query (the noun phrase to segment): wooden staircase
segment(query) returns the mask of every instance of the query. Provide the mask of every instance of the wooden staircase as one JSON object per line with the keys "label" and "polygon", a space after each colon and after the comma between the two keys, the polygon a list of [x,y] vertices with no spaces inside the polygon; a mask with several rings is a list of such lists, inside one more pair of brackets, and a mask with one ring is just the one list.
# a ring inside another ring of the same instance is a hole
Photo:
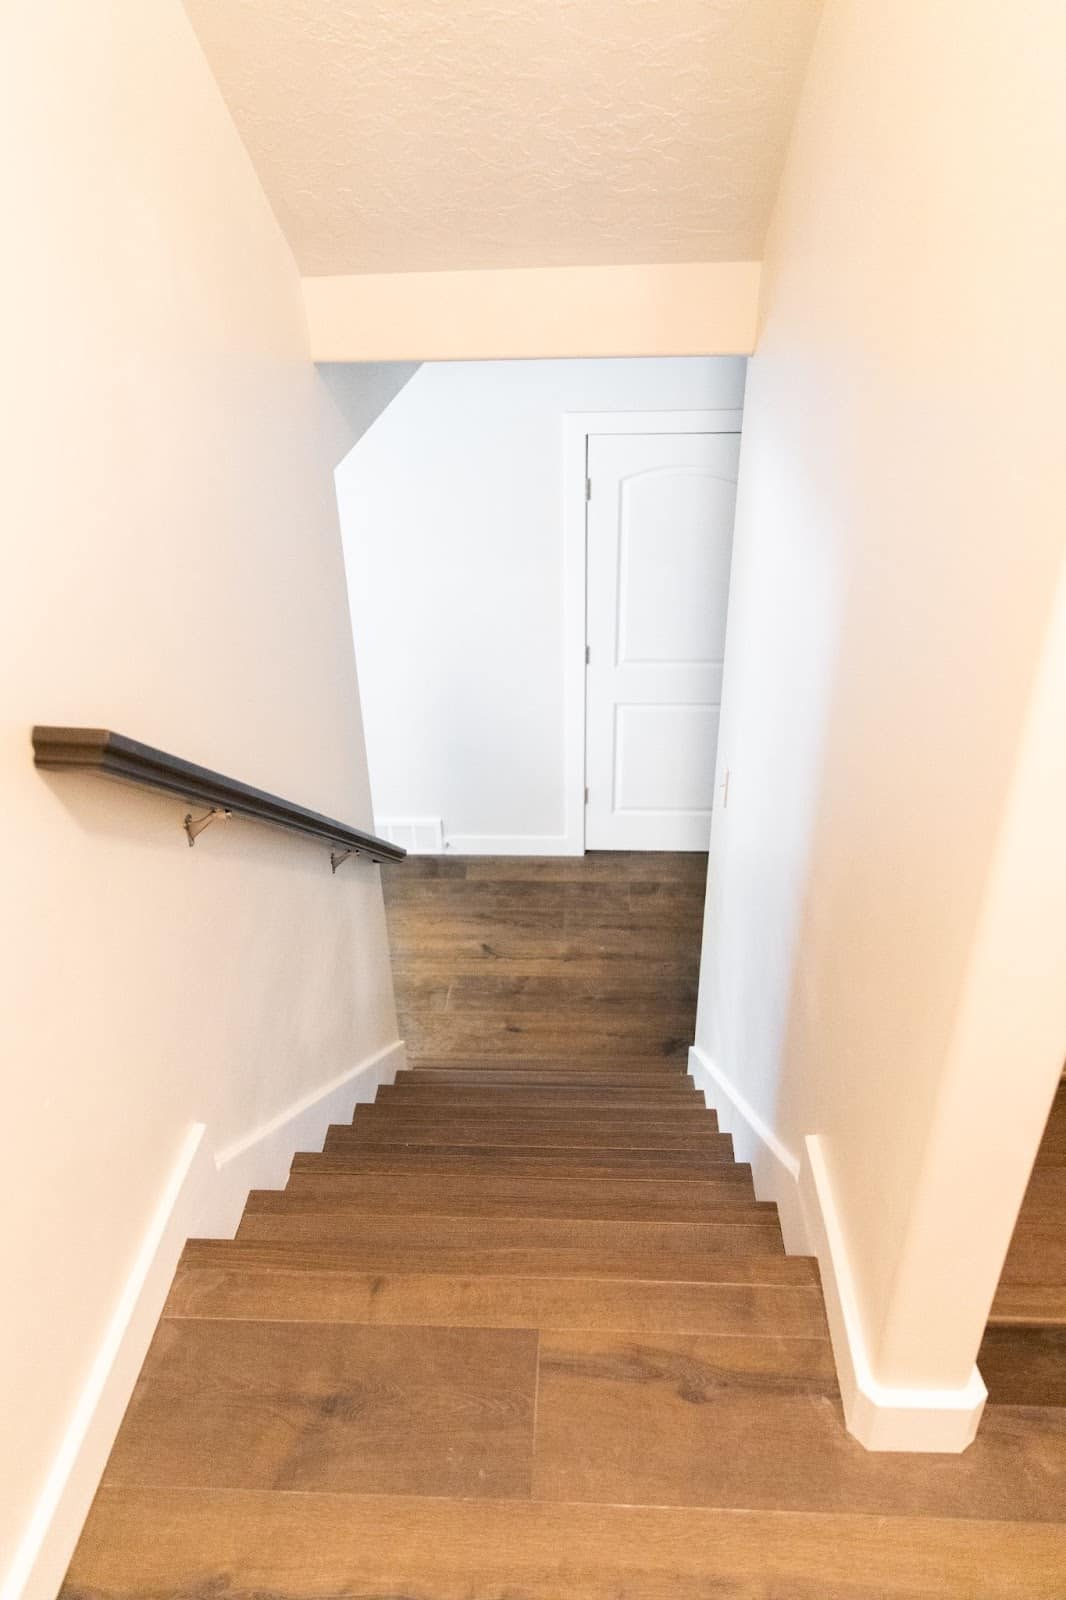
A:
{"label": "wooden staircase", "polygon": [[[188,1247],[63,1592],[67,1600],[333,1600],[871,1600],[1059,1596],[1066,1563],[1061,1477],[1066,1436],[1034,1413],[999,1412],[964,1458],[869,1456],[844,1431],[815,1263],[785,1255],[775,1207],[756,1201],[751,1179],[686,1074],[681,1040],[691,1036],[702,863],[691,858],[599,858],[583,863],[509,863],[411,862],[391,880],[388,897],[403,1029],[421,1052],[414,1067],[328,1135],[323,1152],[296,1156],[284,1191],[252,1193],[235,1240],[194,1240]],[[556,1051],[572,1023],[574,1049]]]}

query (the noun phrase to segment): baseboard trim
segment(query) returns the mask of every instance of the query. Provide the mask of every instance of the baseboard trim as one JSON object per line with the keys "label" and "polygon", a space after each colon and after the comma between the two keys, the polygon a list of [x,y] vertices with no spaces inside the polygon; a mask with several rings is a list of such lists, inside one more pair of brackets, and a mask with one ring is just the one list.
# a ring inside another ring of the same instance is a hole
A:
{"label": "baseboard trim", "polygon": [[444,843],[444,854],[458,856],[490,855],[495,856],[581,856],[584,852],[584,842],[565,834],[555,835],[473,835],[447,834]]}
{"label": "baseboard trim", "polygon": [[443,850],[443,826],[441,817],[404,817],[381,818],[374,816],[374,827],[377,834],[392,843],[404,847],[411,855],[424,854],[439,855]]}
{"label": "baseboard trim", "polygon": [[778,1206],[786,1250],[793,1255],[813,1254],[799,1188],[800,1162],[767,1125],[736,1087],[703,1051],[694,1046],[689,1049],[688,1071],[708,1104],[716,1109],[722,1130],[731,1134],[737,1159],[751,1165],[756,1194],[760,1200],[773,1200]]}
{"label": "baseboard trim", "polygon": [[850,1260],[820,1136],[807,1135],[800,1175],[800,1190],[814,1253],[818,1258],[835,1361],[846,1421],[850,1432],[870,1451],[898,1451],[932,1453],[961,1453],[974,1440],[988,1393],[975,1365],[966,1384],[958,1389],[907,1388],[880,1383],[871,1369]]}
{"label": "baseboard trim", "polygon": [[800,1159],[779,1139],[720,1068],[696,1046],[689,1051],[689,1074],[718,1113],[721,1127],[732,1135],[737,1158],[751,1163],[757,1197],[777,1202],[787,1252],[816,1256],[819,1265],[836,1368],[847,1428],[868,1451],[960,1453],[974,1440],[987,1394],[976,1366],[966,1384],[958,1389],[907,1388],[882,1384],[872,1372],[849,1257],[820,1136],[807,1135]]}
{"label": "baseboard trim", "polygon": [[211,1179],[211,1163],[205,1142],[206,1125],[197,1122],[186,1133],[146,1229],[132,1267],[123,1286],[26,1529],[0,1589],[0,1600],[53,1600],[59,1590],[165,1300],[182,1247],[190,1231],[200,1191]]}
{"label": "baseboard trim", "polygon": [[349,1120],[356,1104],[372,1099],[379,1084],[389,1083],[406,1064],[404,1041],[396,1041],[235,1141],[212,1153],[205,1123],[190,1126],[165,1181],[29,1521],[0,1587],[0,1600],[54,1600],[75,1547],[172,1282],[177,1262],[188,1236],[232,1236],[249,1189],[283,1186],[293,1153],[300,1148],[319,1148],[329,1122]]}
{"label": "baseboard trim", "polygon": [[396,1041],[296,1102],[245,1135],[218,1150],[214,1156],[215,1177],[204,1196],[204,1203],[195,1223],[198,1236],[231,1238],[239,1221],[247,1195],[252,1188],[283,1188],[294,1151],[319,1149],[330,1123],[350,1121],[356,1105],[372,1101],[379,1086],[393,1082],[397,1072],[406,1065],[404,1041]]}

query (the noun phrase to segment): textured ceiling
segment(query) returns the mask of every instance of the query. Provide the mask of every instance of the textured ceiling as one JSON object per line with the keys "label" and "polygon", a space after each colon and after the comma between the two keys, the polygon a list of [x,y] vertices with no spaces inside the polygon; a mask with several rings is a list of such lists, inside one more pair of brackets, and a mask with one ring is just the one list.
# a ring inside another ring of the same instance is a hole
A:
{"label": "textured ceiling", "polygon": [[759,258],[789,128],[821,0],[185,0],[186,7],[303,273],[318,274]]}

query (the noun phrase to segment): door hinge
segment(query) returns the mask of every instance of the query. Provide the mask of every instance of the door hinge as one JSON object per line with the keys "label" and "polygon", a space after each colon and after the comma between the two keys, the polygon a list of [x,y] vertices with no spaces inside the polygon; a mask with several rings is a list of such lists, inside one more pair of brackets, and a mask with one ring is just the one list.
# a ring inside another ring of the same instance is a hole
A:
{"label": "door hinge", "polygon": [[586,665],[590,663],[591,659],[591,655],[590,646],[586,645],[585,652],[585,661]]}
{"label": "door hinge", "polygon": [[584,802],[586,806],[589,804],[590,794],[589,788],[586,785],[584,792]]}
{"label": "door hinge", "polygon": [[591,499],[591,490],[592,486],[590,477],[586,477],[585,490],[585,498],[588,503]]}

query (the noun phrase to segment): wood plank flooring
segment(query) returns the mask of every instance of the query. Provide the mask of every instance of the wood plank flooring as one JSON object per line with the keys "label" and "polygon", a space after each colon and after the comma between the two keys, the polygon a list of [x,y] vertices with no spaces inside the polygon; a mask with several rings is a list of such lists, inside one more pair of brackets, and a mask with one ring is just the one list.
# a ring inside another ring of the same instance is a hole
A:
{"label": "wood plank flooring", "polygon": [[[817,1600],[1063,1600],[1066,1592],[1066,1410],[991,1406],[976,1443],[961,1457],[868,1455],[845,1433],[815,1263],[785,1256],[775,1208],[757,1201],[750,1176],[684,1072],[693,1031],[704,863],[700,857],[595,855],[583,860],[413,860],[385,875],[399,1007],[414,1066],[313,1153],[297,1155],[285,1190],[252,1193],[234,1241],[190,1241],[62,1593],[66,1600]],[[1031,1245],[1011,1290],[1034,1287]]]}
{"label": "wood plank flooring", "polygon": [[977,1363],[993,1400],[1011,1404],[1066,1407],[1066,1084],[1059,1085],[1012,1240]]}

